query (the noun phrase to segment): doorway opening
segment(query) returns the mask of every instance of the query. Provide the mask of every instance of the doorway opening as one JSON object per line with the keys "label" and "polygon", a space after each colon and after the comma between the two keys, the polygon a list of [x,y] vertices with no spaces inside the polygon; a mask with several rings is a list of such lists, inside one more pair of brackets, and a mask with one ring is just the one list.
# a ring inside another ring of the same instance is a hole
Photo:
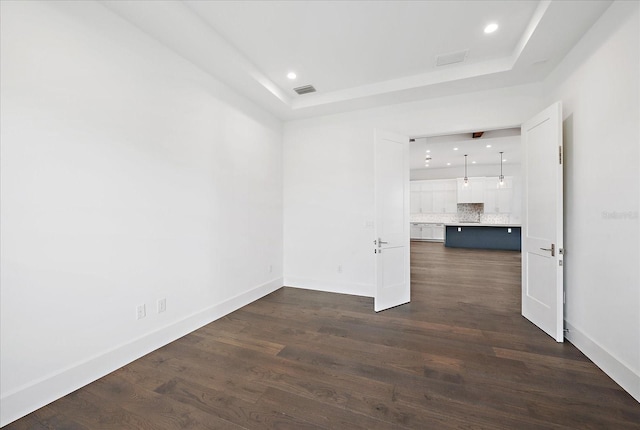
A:
{"label": "doorway opening", "polygon": [[[512,229],[505,238],[515,238],[521,224],[522,190],[521,147],[520,127],[434,136],[416,136],[410,140],[410,171],[411,189],[410,206],[411,240],[422,241],[445,242],[447,229],[455,226],[458,240],[467,234],[463,225],[507,227]],[[462,246],[466,243],[471,247],[482,247],[483,238],[491,237],[492,229],[481,232],[477,228],[472,239],[447,243],[451,246]],[[519,246],[515,240],[505,242],[506,249],[514,249]],[[487,244],[488,249],[500,249],[500,244]]]}

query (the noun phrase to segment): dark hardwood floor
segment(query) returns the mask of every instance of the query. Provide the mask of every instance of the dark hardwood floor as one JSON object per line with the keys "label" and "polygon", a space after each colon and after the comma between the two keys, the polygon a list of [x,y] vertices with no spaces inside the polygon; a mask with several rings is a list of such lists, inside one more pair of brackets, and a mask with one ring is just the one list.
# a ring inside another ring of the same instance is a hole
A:
{"label": "dark hardwood floor", "polygon": [[507,251],[482,251],[444,248],[440,243],[413,242],[412,247],[412,303],[377,314],[373,312],[373,299],[287,288],[283,288],[5,427],[12,429],[434,429],[640,429],[640,405],[569,343],[558,344],[520,316],[520,253]]}

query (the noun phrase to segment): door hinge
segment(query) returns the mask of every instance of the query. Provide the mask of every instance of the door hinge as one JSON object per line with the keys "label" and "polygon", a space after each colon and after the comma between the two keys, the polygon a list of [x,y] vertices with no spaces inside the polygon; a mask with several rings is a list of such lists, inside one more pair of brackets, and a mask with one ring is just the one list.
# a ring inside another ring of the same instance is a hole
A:
{"label": "door hinge", "polygon": [[563,293],[563,304],[566,304],[566,290],[564,290]]}
{"label": "door hinge", "polygon": [[563,164],[563,151],[562,146],[559,146],[559,164]]}
{"label": "door hinge", "polygon": [[559,266],[561,266],[562,268],[563,264],[563,260],[559,260]]}

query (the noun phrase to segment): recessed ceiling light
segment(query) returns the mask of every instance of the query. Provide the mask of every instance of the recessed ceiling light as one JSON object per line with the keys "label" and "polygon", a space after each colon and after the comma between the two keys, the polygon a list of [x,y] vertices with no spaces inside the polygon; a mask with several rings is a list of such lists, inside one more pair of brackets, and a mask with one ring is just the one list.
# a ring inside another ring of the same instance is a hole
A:
{"label": "recessed ceiling light", "polygon": [[427,154],[428,153],[432,152],[430,150],[426,150]]}
{"label": "recessed ceiling light", "polygon": [[495,23],[491,23],[487,25],[484,30],[484,33],[489,34],[494,32],[498,29],[498,25]]}
{"label": "recessed ceiling light", "polygon": [[476,161],[472,161],[472,164],[476,164]]}
{"label": "recessed ceiling light", "polygon": [[451,165],[450,161],[448,164],[447,162],[447,166],[450,166]]}
{"label": "recessed ceiling light", "polygon": [[297,78],[297,76],[295,72],[290,72],[287,74],[287,78],[291,80],[293,80]]}
{"label": "recessed ceiling light", "polygon": [[489,144],[485,146],[487,147],[485,148],[490,148],[493,146]]}
{"label": "recessed ceiling light", "polygon": [[456,151],[460,148],[454,147],[453,150]]}

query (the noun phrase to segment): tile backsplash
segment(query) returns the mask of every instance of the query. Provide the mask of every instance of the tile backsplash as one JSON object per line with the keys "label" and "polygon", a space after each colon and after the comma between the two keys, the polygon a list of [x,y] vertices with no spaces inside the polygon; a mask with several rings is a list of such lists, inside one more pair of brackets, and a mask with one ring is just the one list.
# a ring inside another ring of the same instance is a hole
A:
{"label": "tile backsplash", "polygon": [[490,224],[508,224],[513,222],[509,214],[499,214],[493,213],[495,214],[485,214],[481,215],[480,220],[481,223]]}
{"label": "tile backsplash", "polygon": [[479,223],[484,212],[484,203],[458,203],[457,208],[458,222],[477,222]]}
{"label": "tile backsplash", "polygon": [[[431,223],[445,223],[472,222],[479,222],[485,224],[507,224],[517,222],[520,220],[515,220],[508,214],[485,214],[478,211],[478,208],[467,208],[463,210],[462,218],[460,213],[431,213],[411,214],[410,218],[410,222]],[[466,206],[471,205],[478,205],[478,204],[459,204],[458,206],[462,205]],[[467,217],[473,217],[471,222]],[[484,204],[479,204],[481,207]]]}

